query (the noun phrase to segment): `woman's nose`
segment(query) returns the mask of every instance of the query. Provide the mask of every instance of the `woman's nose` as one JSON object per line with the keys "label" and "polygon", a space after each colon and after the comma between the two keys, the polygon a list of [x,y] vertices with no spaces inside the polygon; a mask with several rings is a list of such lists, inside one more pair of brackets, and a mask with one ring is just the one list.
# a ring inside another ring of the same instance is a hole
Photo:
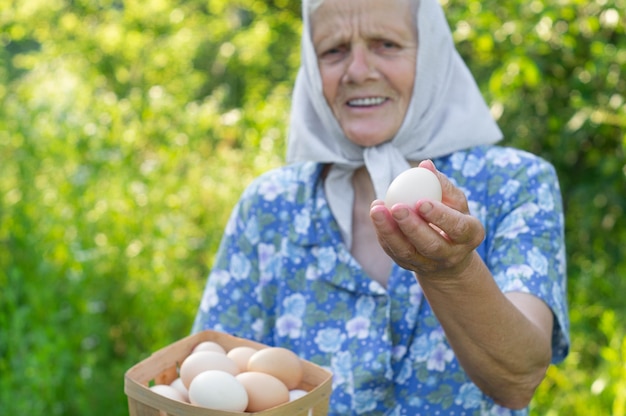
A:
{"label": "woman's nose", "polygon": [[372,61],[369,55],[370,51],[365,47],[361,45],[355,45],[351,51],[350,58],[346,69],[345,80],[351,82],[359,83],[368,79],[373,73]]}

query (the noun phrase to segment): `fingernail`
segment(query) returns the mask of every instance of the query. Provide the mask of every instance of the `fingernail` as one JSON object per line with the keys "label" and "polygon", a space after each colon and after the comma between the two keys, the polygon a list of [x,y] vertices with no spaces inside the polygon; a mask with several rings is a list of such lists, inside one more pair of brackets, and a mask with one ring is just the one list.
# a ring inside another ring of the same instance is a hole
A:
{"label": "fingernail", "polygon": [[398,209],[393,211],[393,215],[396,220],[403,220],[409,216],[409,210],[405,208],[400,208]]}
{"label": "fingernail", "polygon": [[384,220],[384,214],[378,210],[372,210],[371,213],[371,217],[373,222],[377,224],[381,224]]}
{"label": "fingernail", "polygon": [[436,171],[436,166],[434,164],[431,159],[427,159],[423,161],[418,165],[422,167],[427,167],[424,165],[429,165],[435,169]]}
{"label": "fingernail", "polygon": [[430,202],[423,202],[419,207],[419,212],[422,214],[426,214],[432,210],[433,206]]}

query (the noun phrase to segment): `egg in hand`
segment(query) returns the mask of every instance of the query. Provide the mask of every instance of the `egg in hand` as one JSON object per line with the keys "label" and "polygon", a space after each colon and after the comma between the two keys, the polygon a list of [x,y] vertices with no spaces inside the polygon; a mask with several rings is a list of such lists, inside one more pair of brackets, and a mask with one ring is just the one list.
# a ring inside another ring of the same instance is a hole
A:
{"label": "egg in hand", "polygon": [[398,203],[404,203],[412,207],[420,200],[426,198],[441,202],[442,198],[442,189],[437,175],[428,169],[420,167],[415,167],[407,170],[398,175],[391,183],[388,188],[385,199],[385,205],[389,208]]}

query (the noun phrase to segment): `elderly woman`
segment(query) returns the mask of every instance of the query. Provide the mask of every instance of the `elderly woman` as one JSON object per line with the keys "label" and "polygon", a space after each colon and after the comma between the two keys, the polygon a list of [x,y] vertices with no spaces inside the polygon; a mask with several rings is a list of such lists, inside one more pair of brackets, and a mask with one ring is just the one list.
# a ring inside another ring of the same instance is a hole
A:
{"label": "elderly woman", "polygon": [[[303,3],[302,65],[295,84],[288,150],[289,165],[260,176],[243,194],[228,224],[194,324],[194,331],[210,328],[286,348],[334,372],[330,415],[523,414],[551,362],[563,360],[569,346],[562,208],[558,181],[550,164],[528,153],[494,145],[502,137],[469,72],[455,50],[448,25],[437,0],[310,0]],[[417,164],[436,173],[442,187],[443,201],[423,199],[413,206],[401,203],[388,208],[381,200],[394,176]]]}

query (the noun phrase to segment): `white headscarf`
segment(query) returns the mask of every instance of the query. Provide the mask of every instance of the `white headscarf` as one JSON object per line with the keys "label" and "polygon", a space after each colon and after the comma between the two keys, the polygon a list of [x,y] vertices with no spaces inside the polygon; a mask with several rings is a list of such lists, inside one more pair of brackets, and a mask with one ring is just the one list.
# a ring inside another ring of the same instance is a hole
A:
{"label": "white headscarf", "polygon": [[358,168],[365,165],[372,179],[377,198],[382,199],[391,181],[399,174],[410,167],[409,162],[442,156],[477,145],[496,143],[502,136],[469,70],[456,51],[448,24],[438,0],[420,0],[417,8],[418,50],[416,64],[416,77],[411,101],[402,125],[392,140],[373,147],[362,147],[351,142],[344,134],[323,95],[321,78],[311,36],[308,0],[302,0],[303,28],[301,50],[301,66],[297,76],[293,96],[287,152],[287,162],[312,161],[332,164],[324,185],[331,210],[339,225],[346,245],[351,248],[353,199],[352,174]]}

